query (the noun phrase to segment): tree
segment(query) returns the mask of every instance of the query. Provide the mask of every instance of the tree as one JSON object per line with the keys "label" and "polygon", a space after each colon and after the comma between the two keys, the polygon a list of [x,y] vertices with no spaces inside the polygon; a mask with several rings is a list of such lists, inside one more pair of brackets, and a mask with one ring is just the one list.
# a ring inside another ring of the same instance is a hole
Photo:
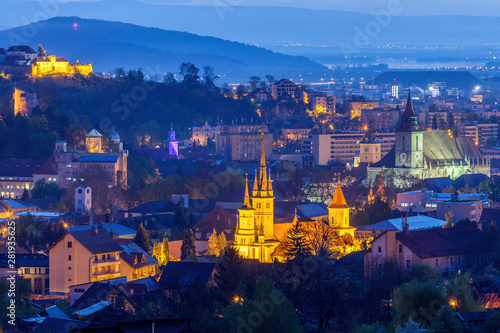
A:
{"label": "tree", "polygon": [[226,237],[224,232],[222,230],[221,233],[218,237],[217,242],[217,247],[218,253],[215,255],[219,256],[224,250],[227,246],[228,246]]}
{"label": "tree", "polygon": [[51,197],[60,198],[63,192],[63,190],[55,183],[47,183],[45,178],[42,178],[36,182],[31,192],[31,197],[34,199],[49,198]]}
{"label": "tree", "polygon": [[151,242],[150,236],[147,232],[142,223],[141,223],[138,228],[137,232],[134,238],[134,243],[135,243],[145,251],[148,253],[150,252]]}
{"label": "tree", "polygon": [[220,297],[221,301],[228,301],[233,295],[237,288],[243,274],[243,261],[237,249],[231,246],[227,246],[222,252],[221,256],[221,260],[219,264],[219,271],[215,274],[216,290],[217,290],[216,294]]}
{"label": "tree", "polygon": [[209,238],[207,247],[206,251],[208,255],[218,255],[218,237],[216,231],[214,227],[212,234]]}
{"label": "tree", "polygon": [[161,259],[162,257],[162,264],[166,265],[168,262],[170,258],[169,245],[168,237],[165,237],[162,242],[162,254]]}
{"label": "tree", "polygon": [[184,231],[184,236],[181,247],[181,260],[185,260],[196,261],[196,251],[194,234],[192,229],[189,229]]}
{"label": "tree", "polygon": [[204,69],[203,76],[203,84],[207,90],[213,90],[216,88],[215,85],[215,80],[219,78],[220,77],[214,74],[214,70],[212,67],[208,66],[204,66],[203,69]]}
{"label": "tree", "polygon": [[468,272],[460,275],[456,275],[454,278],[449,280],[446,286],[445,295],[451,300],[455,300],[456,302],[455,310],[462,312],[480,311],[481,307],[481,303],[474,299],[473,292],[472,288],[470,284],[471,274]]}
{"label": "tree", "polygon": [[332,256],[333,253],[332,248],[336,245],[334,244],[338,241],[338,237],[334,230],[324,221],[312,221],[307,224],[306,239],[311,248],[314,255],[328,258]]}
{"label": "tree", "polygon": [[489,318],[485,321],[482,328],[482,332],[487,333],[496,333],[500,331],[500,312],[496,311],[491,314]]}
{"label": "tree", "polygon": [[174,74],[170,72],[167,72],[164,77],[163,82],[168,85],[171,85],[177,83],[176,79]]}
{"label": "tree", "polygon": [[396,325],[401,325],[409,320],[411,320],[426,327],[433,322],[440,308],[446,303],[443,298],[441,291],[435,284],[426,282],[421,282],[415,280],[404,284],[394,290],[393,295],[393,300],[395,312],[395,316],[394,320]]}
{"label": "tree", "polygon": [[265,333],[286,333],[298,333],[303,331],[298,324],[298,320],[296,312],[293,305],[280,290],[275,288],[272,281],[264,275],[259,278],[251,299],[246,299],[238,295],[234,297],[233,302],[223,311],[222,316],[221,331],[228,332],[258,331]]}
{"label": "tree", "polygon": [[436,317],[429,328],[435,332],[450,333],[462,333],[463,329],[462,325],[459,320],[455,316],[455,312],[452,308],[445,304],[438,312]]}
{"label": "tree", "polygon": [[445,217],[446,223],[447,224],[443,225],[443,228],[449,228],[453,227],[453,223],[452,223],[454,215],[455,214],[451,211],[447,212],[449,213],[445,213]]}
{"label": "tree", "polygon": [[255,90],[260,81],[260,77],[256,76],[252,76],[249,81],[251,89],[254,90]]}
{"label": "tree", "polygon": [[306,231],[304,226],[297,220],[290,229],[287,234],[285,242],[285,254],[289,260],[301,260],[311,255],[310,248],[306,238]]}
{"label": "tree", "polygon": [[46,56],[46,52],[43,47],[42,44],[39,44],[38,47],[38,56],[40,57],[44,57]]}

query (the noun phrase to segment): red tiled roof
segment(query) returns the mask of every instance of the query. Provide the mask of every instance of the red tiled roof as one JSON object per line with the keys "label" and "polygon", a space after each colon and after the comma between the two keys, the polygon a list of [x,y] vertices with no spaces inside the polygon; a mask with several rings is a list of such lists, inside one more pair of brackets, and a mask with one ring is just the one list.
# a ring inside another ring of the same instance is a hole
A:
{"label": "red tiled roof", "polygon": [[492,250],[480,230],[475,227],[454,227],[452,228],[438,228],[406,232],[400,232],[396,233],[396,238],[422,259],[460,255],[472,255],[491,252]]}

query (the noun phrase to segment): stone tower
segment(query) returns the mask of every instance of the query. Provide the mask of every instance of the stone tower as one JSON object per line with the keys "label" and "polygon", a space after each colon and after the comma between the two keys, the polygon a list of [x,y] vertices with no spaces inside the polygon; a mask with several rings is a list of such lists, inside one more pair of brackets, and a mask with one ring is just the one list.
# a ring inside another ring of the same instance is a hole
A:
{"label": "stone tower", "polygon": [[168,137],[169,135],[168,141],[168,145],[169,155],[178,157],[178,141],[176,140],[175,131],[173,130],[173,126],[171,122],[171,129],[169,130]]}
{"label": "stone tower", "polygon": [[411,97],[411,93],[409,91],[406,107],[401,119],[401,122],[396,130],[395,147],[395,167],[422,168],[424,167],[423,149],[423,131],[417,121],[417,117],[413,109]]}
{"label": "stone tower", "polygon": [[350,207],[348,206],[341,188],[338,184],[337,188],[333,197],[332,201],[328,207],[328,218],[330,227],[334,229],[341,236],[349,234],[354,237],[355,228],[350,226],[350,216],[349,218]]}
{"label": "stone tower", "polygon": [[86,151],[89,153],[101,153],[102,151],[102,136],[97,130],[93,129],[86,135]]}

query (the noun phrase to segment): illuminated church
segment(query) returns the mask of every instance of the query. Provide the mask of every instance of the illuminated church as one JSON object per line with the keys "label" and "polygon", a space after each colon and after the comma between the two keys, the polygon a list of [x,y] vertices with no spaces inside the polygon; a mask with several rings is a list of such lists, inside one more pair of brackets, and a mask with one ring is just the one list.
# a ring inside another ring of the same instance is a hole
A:
{"label": "illuminated church", "polygon": [[[273,186],[270,174],[266,169],[266,165],[264,145],[264,141],[262,140],[259,171],[255,173],[255,178],[251,197],[249,192],[248,179],[246,179],[245,186],[245,192],[243,205],[238,211],[236,230],[233,245],[239,252],[243,258],[253,259],[257,259],[261,262],[271,262],[274,257],[280,257],[275,251],[281,245],[281,241],[275,236],[274,223],[274,199]],[[350,226],[349,221],[349,217],[350,207],[348,206],[340,186],[338,185],[331,203],[328,207],[328,224],[332,228],[341,236],[348,234],[354,237],[354,232],[356,228]],[[292,227],[293,223],[297,222],[297,216],[295,216],[294,222],[289,224],[288,229]]]}
{"label": "illuminated church", "polygon": [[413,107],[411,97],[409,92],[406,107],[396,132],[395,145],[384,158],[368,167],[366,183],[371,184],[375,182],[377,176],[381,174],[383,167],[386,184],[396,187],[410,187],[415,180],[422,180],[426,178],[448,177],[455,179],[464,174],[470,174],[481,173],[490,176],[490,165],[488,160],[483,158],[481,152],[470,138],[463,137],[455,138],[446,131],[424,131],[419,125]]}
{"label": "illuminated church", "polygon": [[271,261],[271,256],[280,243],[274,236],[274,197],[272,183],[269,172],[269,177],[266,169],[266,165],[264,145],[264,140],[262,140],[260,163],[258,175],[256,171],[251,200],[249,195],[248,180],[246,180],[244,201],[243,205],[238,211],[238,220],[236,228],[234,245],[239,251],[244,258],[257,259],[262,262],[267,262]]}

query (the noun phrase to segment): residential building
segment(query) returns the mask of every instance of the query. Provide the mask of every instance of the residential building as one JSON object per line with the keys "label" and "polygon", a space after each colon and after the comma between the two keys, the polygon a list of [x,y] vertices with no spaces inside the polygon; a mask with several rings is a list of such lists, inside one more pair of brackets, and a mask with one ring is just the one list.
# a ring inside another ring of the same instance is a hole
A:
{"label": "residential building", "polygon": [[[86,178],[98,177],[109,186],[127,186],[127,165],[128,151],[122,149],[122,143],[119,143],[118,152],[114,153],[102,152],[102,135],[94,129],[87,134],[85,143],[86,151],[68,151],[66,142],[56,142],[53,161],[51,156],[39,173],[34,173],[37,180],[44,178],[47,180],[55,179],[61,188],[68,188],[75,183],[85,183]],[[57,175],[51,175],[55,168]]]}
{"label": "residential building", "polygon": [[3,198],[7,198],[18,199],[22,197],[25,190],[29,193],[34,186],[34,173],[43,165],[44,161],[40,160],[12,159],[0,159],[0,196]]}
{"label": "residential building", "polygon": [[435,228],[442,228],[446,223],[446,221],[434,218],[424,215],[420,215],[416,216],[408,216],[386,220],[370,225],[358,225],[355,234],[355,239],[365,240],[371,237],[376,237],[385,232],[390,231],[403,231],[403,226],[407,225],[409,231],[430,229]]}
{"label": "residential building", "polygon": [[372,109],[362,109],[360,117],[361,124],[366,127],[370,127],[371,130],[378,131],[394,131],[399,121],[400,117],[400,110],[396,109],[390,109],[386,110],[382,108],[376,108]]}
{"label": "residential building", "polygon": [[65,295],[69,293],[69,287],[73,285],[110,279],[121,276],[120,269],[121,264],[120,253],[124,251],[122,247],[113,240],[104,229],[96,228],[92,230],[70,231],[48,249],[48,253],[50,258],[50,293],[53,294]]}
{"label": "residential building", "polygon": [[42,295],[49,294],[49,257],[42,254],[15,254],[15,269],[12,269],[9,264],[11,261],[8,254],[0,254],[0,277],[9,277],[12,273],[8,272],[17,271],[17,275],[27,282],[29,286],[31,294]]}
{"label": "residential building", "polygon": [[384,232],[372,241],[371,247],[364,255],[364,268],[366,277],[381,271],[384,263],[390,261],[395,263],[402,269],[410,269],[416,265],[427,265],[438,271],[450,271],[454,272],[468,268],[477,267],[484,263],[491,252],[491,245],[486,242],[480,230],[474,227],[432,228],[432,229],[409,231],[406,226],[402,232],[393,230]]}
{"label": "residential building", "polygon": [[309,105],[308,109],[314,112],[316,115],[321,114],[334,114],[336,110],[336,102],[335,104],[336,98],[333,96],[329,96],[325,93],[315,92],[317,93],[309,93],[308,96]]}
{"label": "residential building", "polygon": [[[437,218],[441,219],[445,219],[445,215],[452,211],[453,215],[452,223],[456,223],[461,220],[466,219],[477,222],[480,218],[484,208],[489,208],[489,204],[486,194],[481,195],[481,197],[476,199],[468,200],[458,200],[458,194],[453,194],[451,200],[437,202],[436,206],[437,214]],[[485,200],[483,196],[487,198]]]}
{"label": "residential building", "polygon": [[488,146],[492,142],[497,142],[499,137],[498,135],[499,131],[499,127],[498,123],[484,124],[480,124],[476,122],[472,123],[463,124],[459,125],[458,130],[459,136],[472,138],[476,145],[484,146]]}
{"label": "residential building", "polygon": [[269,101],[273,98],[272,94],[270,94],[267,90],[260,88],[256,88],[255,90],[248,94],[248,96],[252,102],[256,103],[260,103],[264,102]]}
{"label": "residential building", "polygon": [[[360,150],[360,143],[366,133],[361,132],[356,132],[354,133],[311,133],[302,139],[301,152],[305,154],[311,154],[313,155],[317,165],[327,165],[331,162],[337,159],[343,162],[349,162],[353,160],[355,156]],[[395,137],[393,133],[376,133],[376,138],[380,143],[381,155],[382,157],[389,152],[394,144]]]}
{"label": "residential building", "polygon": [[120,266],[120,272],[121,276],[126,276],[128,281],[140,279],[156,275],[158,271],[158,262],[145,251],[131,240],[117,240],[123,250],[120,254],[121,263]]}
{"label": "residential building", "polygon": [[352,102],[348,102],[348,106],[347,108],[351,117],[351,118],[360,117],[361,117],[361,111],[363,110],[379,108],[380,107],[379,102],[356,102],[350,101]]}
{"label": "residential building", "polygon": [[206,146],[209,140],[215,141],[216,136],[220,133],[221,129],[221,125],[219,123],[215,123],[212,127],[207,121],[203,125],[199,126],[193,126],[192,131],[191,140],[193,145],[202,146]]}
{"label": "residential building", "polygon": [[266,157],[269,157],[272,152],[272,147],[273,141],[272,134],[268,133],[268,129],[267,126],[258,124],[242,124],[240,125],[226,125],[221,127],[221,131],[216,137],[216,152],[219,157],[225,160],[250,161],[254,161],[259,160],[260,152],[260,144],[263,138],[267,153]]}
{"label": "residential building", "polygon": [[397,209],[402,212],[422,213],[432,211],[437,211],[438,203],[450,201],[454,200],[456,202],[472,202],[481,201],[487,204],[488,200],[488,194],[468,193],[441,193],[430,190],[423,189],[421,190],[399,193],[397,195]]}
{"label": "residential building", "polygon": [[297,92],[297,85],[290,80],[288,79],[282,79],[272,84],[272,93],[271,91],[272,96],[275,100],[283,97],[287,95],[291,96],[292,98],[296,98]]}
{"label": "residential building", "polygon": [[311,131],[311,127],[305,124],[295,124],[290,127],[282,129],[282,137],[287,139],[290,140],[299,140],[306,136]]}

